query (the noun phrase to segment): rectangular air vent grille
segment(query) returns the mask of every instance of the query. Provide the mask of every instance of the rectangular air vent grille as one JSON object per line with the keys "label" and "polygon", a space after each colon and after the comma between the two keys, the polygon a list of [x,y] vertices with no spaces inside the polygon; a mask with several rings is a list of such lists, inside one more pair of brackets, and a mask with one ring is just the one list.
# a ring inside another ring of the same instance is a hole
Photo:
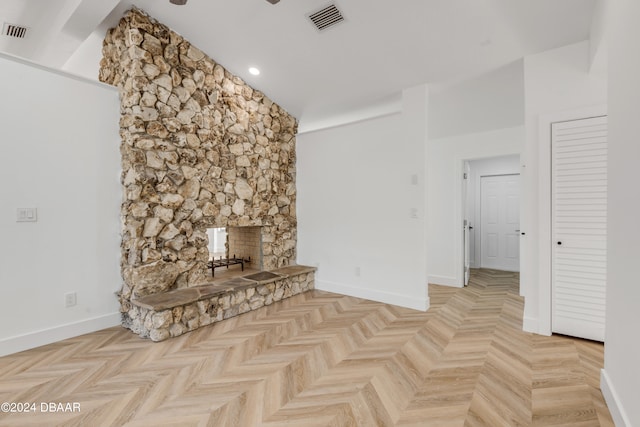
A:
{"label": "rectangular air vent grille", "polygon": [[25,38],[27,34],[28,28],[22,26],[6,23],[4,23],[3,30],[3,35],[16,38]]}
{"label": "rectangular air vent grille", "polygon": [[326,7],[309,15],[308,15],[310,19],[319,31],[322,31],[343,21],[344,21],[344,17],[340,11],[335,4]]}

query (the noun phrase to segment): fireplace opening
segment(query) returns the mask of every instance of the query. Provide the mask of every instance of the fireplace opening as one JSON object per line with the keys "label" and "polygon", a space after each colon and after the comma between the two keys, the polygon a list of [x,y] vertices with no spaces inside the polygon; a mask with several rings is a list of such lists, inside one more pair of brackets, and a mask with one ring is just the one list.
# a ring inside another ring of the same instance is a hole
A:
{"label": "fireplace opening", "polygon": [[257,226],[240,226],[236,227],[221,227],[209,228],[207,232],[209,239],[209,257],[208,266],[212,277],[219,278],[223,277],[228,278],[244,274],[247,270],[256,271],[261,271],[263,267],[262,256],[262,236],[261,227]]}
{"label": "fireplace opening", "polygon": [[226,251],[227,243],[227,231],[225,227],[218,227],[216,228],[211,228],[207,229],[207,233],[209,240],[208,248],[209,252],[209,262],[214,258],[218,258],[226,256],[227,250]]}

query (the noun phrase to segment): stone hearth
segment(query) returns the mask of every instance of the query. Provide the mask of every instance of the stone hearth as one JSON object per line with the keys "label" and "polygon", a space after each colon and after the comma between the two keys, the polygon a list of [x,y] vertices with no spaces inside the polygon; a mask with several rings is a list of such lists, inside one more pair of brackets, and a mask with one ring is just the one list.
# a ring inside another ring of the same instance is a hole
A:
{"label": "stone hearth", "polygon": [[314,288],[314,267],[296,266],[289,266],[266,272],[255,273],[242,277],[237,277],[216,285],[205,285],[175,290],[163,293],[146,296],[132,301],[135,321],[129,329],[141,336],[150,338],[154,341],[160,341],[183,334],[201,327],[263,307]]}
{"label": "stone hearth", "polygon": [[[122,113],[120,123],[123,184],[121,266],[124,282],[119,295],[124,326],[137,331],[166,330],[161,328],[145,328],[148,319],[140,302],[158,295],[188,293],[185,289],[204,286],[210,278],[207,227],[255,227],[261,230],[260,248],[262,265],[251,267],[273,270],[295,264],[297,231],[296,224],[295,147],[297,120],[264,95],[230,73],[178,34],[136,8],[127,12],[116,27],[108,31],[104,44],[99,80],[119,87]],[[165,324],[154,316],[152,322]]]}

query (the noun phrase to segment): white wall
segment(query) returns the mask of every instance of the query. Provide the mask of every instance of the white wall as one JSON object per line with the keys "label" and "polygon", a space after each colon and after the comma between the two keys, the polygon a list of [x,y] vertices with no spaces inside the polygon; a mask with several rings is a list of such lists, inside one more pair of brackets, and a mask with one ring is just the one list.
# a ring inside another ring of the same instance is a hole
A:
{"label": "white wall", "polygon": [[510,155],[471,161],[470,163],[469,190],[467,200],[469,211],[469,218],[470,223],[473,228],[470,232],[470,241],[472,245],[470,264],[472,268],[481,268],[481,243],[480,238],[482,230],[481,225],[481,176],[517,174],[520,174],[520,168],[519,155]]}
{"label": "white wall", "polygon": [[429,109],[429,139],[438,139],[454,135],[476,133],[518,126],[524,124],[524,98],[523,61],[519,60],[492,71],[471,79],[430,90]]}
{"label": "white wall", "polygon": [[[120,288],[119,257],[119,210],[121,194],[119,179],[120,166],[118,125],[119,115],[118,93],[115,89],[34,66],[0,55],[0,91],[3,95],[0,111],[3,140],[0,146],[0,232],[2,243],[0,255],[0,356],[110,326],[119,324],[119,307],[114,292]],[[16,223],[16,208],[33,207],[38,209],[38,222]],[[66,309],[64,295],[69,292],[77,292],[77,305]]]}
{"label": "white wall", "polygon": [[640,99],[640,53],[637,48],[640,37],[640,3],[636,0],[621,0],[610,4],[612,9],[608,29],[610,34],[609,53],[609,133],[608,208],[608,264],[605,363],[601,384],[608,406],[618,427],[640,426],[640,342],[640,289],[638,277],[638,261],[640,257],[640,229],[637,225],[640,208],[640,188],[638,184],[638,163],[640,159],[640,125],[638,104]]}
{"label": "white wall", "polygon": [[608,0],[595,0],[595,6],[590,31],[590,38],[589,42],[590,52],[590,74],[600,74],[603,78],[607,78],[608,56],[608,46],[606,34],[607,30],[607,23],[609,11],[609,4]]}
{"label": "white wall", "polygon": [[600,73],[589,74],[590,60],[589,43],[586,41],[526,57],[524,61],[525,83],[525,120],[526,136],[521,158],[522,165],[521,186],[523,197],[521,205],[521,230],[527,234],[521,238],[521,292],[525,297],[524,329],[528,331],[548,334],[550,322],[550,302],[539,304],[541,290],[550,289],[550,195],[549,191],[550,169],[550,147],[546,134],[540,134],[539,129],[540,123],[554,115],[559,117],[571,110],[575,110],[605,104],[607,97],[607,83]]}
{"label": "white wall", "polygon": [[524,127],[518,126],[509,128],[429,140],[427,152],[427,204],[430,208],[427,220],[428,263],[429,283],[453,286],[463,286],[463,267],[462,226],[463,222],[462,207],[462,180],[464,160],[469,160],[515,154],[519,154],[524,138]]}
{"label": "white wall", "polygon": [[345,106],[343,111],[334,110],[326,117],[317,117],[311,120],[300,119],[298,130],[300,134],[311,132],[376,118],[398,113],[402,112],[402,92],[398,92],[386,97],[365,103],[367,105]]}
{"label": "white wall", "polygon": [[[423,310],[428,308],[426,269],[425,210],[425,193],[424,180],[427,108],[427,89],[423,86],[403,91],[402,112],[338,127],[301,134],[297,137],[297,163],[298,263],[318,266],[316,277],[316,288]],[[417,218],[410,218],[412,209],[416,209]]]}
{"label": "white wall", "polygon": [[100,68],[100,62],[102,58],[102,44],[104,40],[106,32],[95,31],[79,46],[67,60],[62,67],[62,69],[71,73],[93,80],[97,80]]}

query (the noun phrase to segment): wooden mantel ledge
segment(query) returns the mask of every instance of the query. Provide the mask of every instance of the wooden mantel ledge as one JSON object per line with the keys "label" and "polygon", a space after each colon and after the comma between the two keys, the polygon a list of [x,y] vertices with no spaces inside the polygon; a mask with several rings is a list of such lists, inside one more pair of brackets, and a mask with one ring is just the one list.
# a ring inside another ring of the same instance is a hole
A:
{"label": "wooden mantel ledge", "polygon": [[178,289],[166,292],[144,296],[137,299],[132,299],[131,303],[142,308],[158,312],[159,311],[165,310],[218,296],[222,296],[242,289],[253,288],[290,277],[308,273],[315,272],[318,268],[309,266],[297,265],[278,268],[268,271],[264,271],[234,278],[219,284],[208,284],[186,288]]}

